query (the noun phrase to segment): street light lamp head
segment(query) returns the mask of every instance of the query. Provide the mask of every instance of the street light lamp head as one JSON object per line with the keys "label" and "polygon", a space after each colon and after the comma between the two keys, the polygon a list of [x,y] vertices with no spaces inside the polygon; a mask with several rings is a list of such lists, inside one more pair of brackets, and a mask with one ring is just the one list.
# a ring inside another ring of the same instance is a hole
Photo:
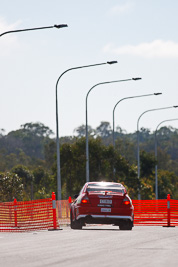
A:
{"label": "street light lamp head", "polygon": [[174,108],[178,108],[178,106],[173,106]]}
{"label": "street light lamp head", "polygon": [[108,64],[112,65],[111,64],[119,63],[116,61],[107,61],[107,65]]}
{"label": "street light lamp head", "polygon": [[66,24],[62,24],[58,25],[54,25],[54,27],[59,29],[60,28],[68,27],[68,25]]}
{"label": "street light lamp head", "polygon": [[137,78],[132,78],[132,80],[136,81],[137,80],[141,80],[143,78],[135,77]]}
{"label": "street light lamp head", "polygon": [[154,95],[157,95],[155,96],[160,95],[163,93],[154,93]]}

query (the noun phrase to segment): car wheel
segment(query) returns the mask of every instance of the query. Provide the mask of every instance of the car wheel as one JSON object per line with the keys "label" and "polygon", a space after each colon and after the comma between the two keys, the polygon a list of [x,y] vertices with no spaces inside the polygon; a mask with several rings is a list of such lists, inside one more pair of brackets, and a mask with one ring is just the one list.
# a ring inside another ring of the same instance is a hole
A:
{"label": "car wheel", "polygon": [[70,223],[71,229],[82,229],[82,222],[80,220],[76,220],[76,218],[73,222],[72,216],[72,212],[70,212],[70,219],[71,225]]}
{"label": "car wheel", "polygon": [[129,221],[124,223],[120,225],[119,224],[119,229],[122,230],[132,230],[133,224],[133,222]]}
{"label": "car wheel", "polygon": [[75,229],[82,229],[82,224],[81,220],[75,220]]}
{"label": "car wheel", "polygon": [[75,223],[72,218],[72,211],[70,211],[70,223],[71,229],[75,229]]}

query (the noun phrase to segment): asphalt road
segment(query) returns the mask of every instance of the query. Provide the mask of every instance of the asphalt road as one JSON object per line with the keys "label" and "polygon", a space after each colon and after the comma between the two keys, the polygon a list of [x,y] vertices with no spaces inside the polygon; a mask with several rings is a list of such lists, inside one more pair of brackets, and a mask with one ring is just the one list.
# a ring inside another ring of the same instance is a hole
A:
{"label": "asphalt road", "polygon": [[70,266],[74,267],[79,266],[89,267],[111,266],[152,267],[156,266],[165,267],[174,267],[178,266],[178,227],[172,228],[166,228],[158,226],[155,227],[151,226],[135,226],[132,231],[120,231],[116,226],[91,226],[89,227],[84,227],[83,230],[72,230],[68,227],[63,227],[63,230],[57,231],[45,231],[22,233],[0,233],[0,267],[36,267],[55,266],[66,267]]}

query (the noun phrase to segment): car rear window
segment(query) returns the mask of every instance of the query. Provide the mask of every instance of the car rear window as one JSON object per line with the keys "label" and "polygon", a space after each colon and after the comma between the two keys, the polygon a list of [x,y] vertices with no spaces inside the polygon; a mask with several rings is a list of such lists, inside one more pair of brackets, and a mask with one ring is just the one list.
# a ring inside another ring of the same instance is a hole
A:
{"label": "car rear window", "polygon": [[87,191],[90,192],[104,192],[102,191],[106,192],[105,191],[113,193],[120,193],[124,194],[125,192],[125,190],[122,185],[118,184],[111,184],[102,186],[101,184],[91,184],[93,185],[89,185],[87,188]]}

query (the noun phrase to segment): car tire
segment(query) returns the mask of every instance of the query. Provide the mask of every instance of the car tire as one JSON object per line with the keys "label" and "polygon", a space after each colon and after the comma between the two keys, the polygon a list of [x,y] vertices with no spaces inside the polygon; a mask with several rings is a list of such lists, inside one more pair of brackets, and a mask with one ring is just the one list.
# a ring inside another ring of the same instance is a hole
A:
{"label": "car tire", "polygon": [[73,230],[77,229],[80,230],[78,229],[82,229],[82,222],[80,220],[76,220],[76,218],[73,222],[72,216],[72,212],[70,212],[70,221],[71,225],[70,223],[71,229],[75,229]]}
{"label": "car tire", "polygon": [[133,222],[129,221],[124,223],[120,225],[119,224],[119,229],[122,230],[132,230],[133,224]]}
{"label": "car tire", "polygon": [[75,228],[75,224],[72,218],[72,210],[70,213],[70,223],[71,229],[75,229],[74,226]]}

